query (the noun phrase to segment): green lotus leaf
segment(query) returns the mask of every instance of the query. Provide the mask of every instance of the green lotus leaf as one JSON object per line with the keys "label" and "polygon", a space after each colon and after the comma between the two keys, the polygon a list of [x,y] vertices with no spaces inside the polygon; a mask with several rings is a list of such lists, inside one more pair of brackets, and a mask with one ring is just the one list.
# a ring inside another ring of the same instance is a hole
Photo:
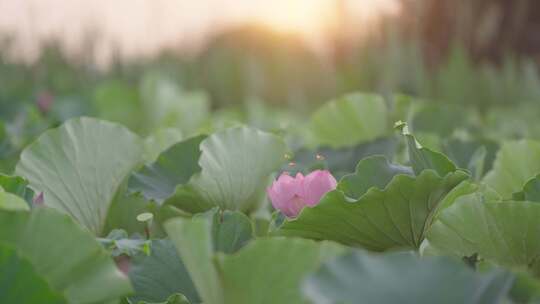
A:
{"label": "green lotus leaf", "polygon": [[[456,171],[441,178],[434,170],[425,170],[416,177],[405,175],[396,175],[383,190],[373,187],[357,200],[351,201],[339,190],[332,191],[322,198],[320,203],[314,207],[304,209],[296,219],[287,220],[276,233],[280,235],[304,237],[319,240],[330,240],[352,246],[359,246],[370,250],[379,251],[401,248],[418,249],[440,208],[451,204],[446,198],[454,199],[454,195],[449,195],[458,185],[468,178],[467,174],[461,171]],[[455,191],[466,192],[473,190],[466,187]]]}
{"label": "green lotus leaf", "polygon": [[23,178],[19,176],[11,176],[0,174],[0,185],[5,191],[16,195],[24,199],[28,204],[32,204],[34,196],[34,192],[29,188],[29,183]]}
{"label": "green lotus leaf", "polygon": [[204,303],[224,304],[223,297],[223,290],[216,267],[212,262],[214,255],[212,232],[212,221],[203,217],[197,217],[192,219],[173,219],[166,222],[164,226],[167,233],[178,251],[180,257],[184,263],[200,297]]}
{"label": "green lotus leaf", "polygon": [[216,211],[213,216],[212,234],[213,238],[213,247],[216,252],[222,252],[228,254],[232,254],[244,247],[253,237],[253,228],[250,219],[245,215],[239,212],[235,212],[226,210],[221,212]]}
{"label": "green lotus leaf", "polygon": [[[270,304],[277,303],[300,304],[305,303],[300,288],[303,278],[309,273],[315,270],[324,261],[343,253],[345,249],[333,243],[326,242],[318,243],[309,240],[282,238],[262,238],[251,243],[234,255],[226,255],[220,254],[217,259],[218,267],[224,290],[224,304]],[[245,282],[249,282],[250,288],[245,288]]]}
{"label": "green lotus leaf", "polygon": [[193,176],[188,184],[178,186],[174,195],[169,199],[165,201],[166,205],[172,205],[189,212],[199,212],[207,210],[215,206],[229,210],[237,210],[248,213],[255,211],[259,208],[271,173],[279,169],[285,160],[284,156],[287,151],[285,144],[281,138],[271,134],[247,127],[239,127],[225,130],[214,134],[205,139],[200,146],[202,153],[198,163],[202,169],[200,173]]}
{"label": "green lotus leaf", "polygon": [[448,156],[459,168],[466,169],[470,172],[474,180],[481,180],[486,173],[492,169],[496,154],[499,148],[499,144],[495,141],[486,139],[471,140],[451,139],[443,143],[443,150]]}
{"label": "green lotus leaf", "polygon": [[413,172],[411,168],[390,163],[384,156],[371,156],[360,161],[356,167],[355,173],[343,177],[339,183],[338,189],[344,192],[346,196],[354,199],[358,199],[367,192],[370,188],[375,187],[380,189],[384,189],[394,176],[399,174],[408,175],[413,175]]}
{"label": "green lotus leaf", "polygon": [[[316,269],[321,262],[343,252],[344,248],[336,244],[324,242],[318,243],[309,240],[280,238],[263,238],[252,241],[234,254],[229,255],[216,251],[212,223],[207,217],[202,216],[191,219],[173,219],[165,223],[165,227],[187,268],[204,303],[229,304],[260,304],[281,303],[300,304],[304,303],[300,291],[300,284],[303,277],[308,273]],[[270,281],[273,288],[268,288]],[[249,288],[244,284],[249,284]]]}
{"label": "green lotus leaf", "polygon": [[505,198],[511,198],[513,193],[521,190],[526,182],[540,173],[540,142],[529,140],[523,140],[519,141],[513,141],[504,143],[498,153],[492,169],[485,177],[483,181],[501,194]]}
{"label": "green lotus leaf", "polygon": [[493,262],[502,266],[523,270],[529,270],[540,276],[540,264],[537,258],[540,254],[540,227],[537,223],[540,215],[540,204],[535,202],[519,201],[499,201],[487,200],[483,197],[474,194],[461,197],[451,206],[443,211],[433,225],[427,237],[429,244],[440,252],[461,257],[467,257],[476,254],[482,259]]}
{"label": "green lotus leaf", "polygon": [[494,270],[485,274],[476,273],[458,260],[442,257],[420,258],[413,254],[406,252],[392,253],[380,255],[371,255],[361,252],[353,252],[333,260],[325,262],[321,268],[307,279],[304,285],[304,293],[314,304],[343,303],[415,304],[424,303],[452,304],[457,303],[483,304],[500,303],[505,300],[514,280],[514,276],[509,272],[502,270]]}
{"label": "green lotus leaf", "polygon": [[100,234],[104,226],[109,208],[121,183],[141,160],[143,151],[142,144],[139,137],[120,125],[91,118],[77,118],[66,122],[58,128],[47,131],[23,151],[16,169],[17,174],[27,179],[34,190],[38,192],[43,192],[46,205],[70,215],[86,228],[96,234]]}
{"label": "green lotus leaf", "polygon": [[540,202],[540,175],[537,175],[537,176],[531,179],[524,185],[522,190],[517,192],[513,193],[513,199],[521,201],[527,201]]}
{"label": "green lotus leaf", "polygon": [[384,156],[389,159],[393,159],[398,147],[398,141],[393,137],[380,138],[354,146],[342,148],[320,147],[314,150],[306,149],[301,149],[295,152],[291,160],[282,167],[282,171],[286,171],[294,176],[298,171],[306,174],[316,169],[328,169],[337,179],[347,174],[351,174],[359,161],[367,157],[378,155]]}
{"label": "green lotus leaf", "polygon": [[355,93],[343,96],[324,105],[312,115],[310,123],[310,128],[312,136],[317,145],[327,145],[334,148],[338,148],[352,146],[384,136],[388,131],[388,111],[384,100],[381,96],[369,94]]}
{"label": "green lotus leaf", "polygon": [[397,122],[394,127],[400,130],[406,139],[408,149],[409,159],[412,167],[415,174],[418,175],[424,170],[433,169],[441,176],[446,176],[448,173],[453,172],[457,169],[453,162],[446,156],[443,154],[422,146],[411,133],[410,134],[406,123],[401,122]]}
{"label": "green lotus leaf", "polygon": [[17,211],[17,210],[21,211],[28,210],[30,209],[28,203],[18,196],[14,194],[6,192],[1,186],[0,189],[0,210],[8,210]]}
{"label": "green lotus leaf", "polygon": [[200,298],[187,271],[174,246],[170,240],[165,239],[163,240],[153,240],[151,246],[151,252],[149,256],[145,255],[136,256],[133,260],[129,272],[129,277],[133,284],[136,293],[130,298],[130,302],[137,303],[141,301],[152,302],[164,302],[171,294],[180,293],[184,295],[193,303],[201,303]]}
{"label": "green lotus leaf", "polygon": [[17,255],[16,250],[11,247],[0,244],[0,303],[37,304],[63,304],[68,302],[59,294],[52,290],[44,278],[37,273],[29,261]]}
{"label": "green lotus leaf", "polygon": [[29,212],[0,211],[0,244],[4,244],[15,248],[20,256],[28,260],[32,265],[37,273],[47,281],[51,288],[64,296],[69,303],[90,304],[115,301],[131,292],[131,285],[128,279],[117,268],[113,261],[105,250],[89,231],[78,226],[70,217],[51,208],[36,208]]}
{"label": "green lotus leaf", "polygon": [[140,192],[149,200],[153,200],[159,203],[173,195],[177,186],[182,184],[186,184],[193,175],[202,169],[198,164],[201,153],[199,146],[206,136],[198,136],[178,143],[174,145],[159,155],[156,161],[145,166],[131,175],[128,186],[130,192]]}
{"label": "green lotus leaf", "polygon": [[168,149],[178,142],[182,141],[183,136],[181,130],[174,128],[164,128],[156,131],[144,139],[145,155],[145,162],[154,162],[160,154]]}

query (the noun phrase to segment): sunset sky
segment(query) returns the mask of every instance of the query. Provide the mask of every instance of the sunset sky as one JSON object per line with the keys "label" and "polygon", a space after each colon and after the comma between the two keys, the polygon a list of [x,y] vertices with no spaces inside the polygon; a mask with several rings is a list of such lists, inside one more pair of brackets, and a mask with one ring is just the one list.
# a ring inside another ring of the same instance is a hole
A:
{"label": "sunset sky", "polygon": [[[335,10],[336,0],[188,0],[0,0],[0,32],[12,33],[19,54],[30,57],[36,54],[38,44],[41,39],[53,36],[60,37],[67,49],[78,49],[85,34],[92,33],[99,37],[98,50],[105,58],[114,46],[119,47],[122,54],[129,57],[152,54],[163,47],[195,45],[203,41],[207,33],[226,27],[248,23],[259,23],[264,24],[278,31],[300,34],[307,39],[316,40],[335,19]],[[352,20],[364,21],[373,18],[383,13],[393,12],[397,9],[394,0],[347,0],[346,4]]]}

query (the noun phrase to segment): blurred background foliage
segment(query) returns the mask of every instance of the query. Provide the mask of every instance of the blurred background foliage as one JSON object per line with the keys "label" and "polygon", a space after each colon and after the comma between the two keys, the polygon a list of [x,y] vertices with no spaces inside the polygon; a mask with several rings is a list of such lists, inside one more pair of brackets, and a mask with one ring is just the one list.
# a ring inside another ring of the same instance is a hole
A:
{"label": "blurred background foliage", "polygon": [[[88,39],[87,51],[74,58],[64,54],[58,41],[50,40],[43,44],[41,54],[35,62],[25,63],[10,60],[11,39],[7,36],[0,40],[0,118],[4,121],[0,127],[0,151],[4,164],[2,169],[9,171],[18,151],[45,129],[72,117],[83,115],[96,116],[123,123],[149,140],[164,146],[178,138],[242,123],[277,132],[286,129],[291,142],[301,141],[311,146],[317,145],[302,126],[309,125],[310,114],[327,101],[355,91],[377,93],[384,97],[389,108],[386,125],[398,120],[408,120],[424,140],[439,148],[443,146],[431,133],[446,137],[456,133],[456,129],[466,129],[467,134],[477,134],[482,126],[482,137],[519,138],[523,137],[540,138],[540,128],[533,125],[540,113],[540,77],[538,69],[540,45],[540,3],[533,0],[479,0],[475,1],[401,0],[400,14],[382,17],[360,37],[351,37],[346,10],[342,12],[343,21],[323,54],[312,49],[298,35],[276,32],[264,27],[247,25],[215,33],[202,50],[196,53],[187,53],[172,49],[164,49],[159,56],[137,60],[126,60],[118,55],[106,69],[96,68],[92,39]],[[420,100],[411,106],[408,95]]]}

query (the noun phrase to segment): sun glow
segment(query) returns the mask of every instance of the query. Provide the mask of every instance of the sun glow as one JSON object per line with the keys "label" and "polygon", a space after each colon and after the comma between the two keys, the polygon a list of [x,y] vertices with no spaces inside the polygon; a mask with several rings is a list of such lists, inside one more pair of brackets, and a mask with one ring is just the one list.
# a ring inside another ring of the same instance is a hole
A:
{"label": "sun glow", "polygon": [[92,0],[28,0],[6,1],[0,0],[0,34],[6,32],[14,35],[13,50],[14,57],[37,58],[42,41],[57,37],[69,52],[77,53],[84,49],[88,33],[96,33],[96,57],[111,59],[116,53],[129,57],[152,55],[167,47],[176,46],[187,49],[203,45],[206,39],[215,33],[240,25],[259,23],[279,32],[296,34],[317,45],[324,45],[328,36],[334,33],[342,33],[344,29],[354,35],[364,32],[369,19],[376,19],[382,14],[396,10],[398,0],[197,0]]}
{"label": "sun glow", "polygon": [[273,0],[266,3],[261,8],[254,17],[255,21],[271,28],[277,31],[284,32],[302,34],[307,35],[319,32],[327,27],[333,12],[333,1],[325,0]]}
{"label": "sun glow", "polygon": [[[255,21],[280,32],[299,34],[307,36],[319,35],[344,20],[340,20],[345,17],[349,18],[353,25],[358,25],[358,22],[368,22],[373,19],[375,19],[382,14],[395,12],[398,8],[395,0],[346,0],[342,1],[338,0],[272,0],[264,3],[254,15]],[[342,15],[343,10],[347,16]]]}

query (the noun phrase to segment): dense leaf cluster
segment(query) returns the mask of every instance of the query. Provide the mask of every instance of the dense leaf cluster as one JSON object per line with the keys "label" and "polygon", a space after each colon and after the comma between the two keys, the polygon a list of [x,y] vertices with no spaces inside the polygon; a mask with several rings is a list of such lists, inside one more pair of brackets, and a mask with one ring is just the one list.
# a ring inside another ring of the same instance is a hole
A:
{"label": "dense leaf cluster", "polygon": [[[426,111],[434,105],[402,96],[387,100],[375,95],[355,93],[333,100],[315,112],[308,122],[293,129],[258,129],[251,126],[215,126],[210,130],[201,125],[184,130],[156,132],[144,138],[118,123],[88,117],[72,118],[45,132],[23,150],[13,172],[0,176],[0,303],[203,303],[207,304],[406,303],[533,303],[540,298],[540,182],[540,142],[531,139],[499,138],[481,126],[486,122],[464,115],[458,120],[447,119],[453,110]],[[339,178],[337,189],[326,194],[316,206],[303,209],[297,218],[286,218],[268,204],[265,189],[280,171],[308,172],[316,168],[326,168]]]}

